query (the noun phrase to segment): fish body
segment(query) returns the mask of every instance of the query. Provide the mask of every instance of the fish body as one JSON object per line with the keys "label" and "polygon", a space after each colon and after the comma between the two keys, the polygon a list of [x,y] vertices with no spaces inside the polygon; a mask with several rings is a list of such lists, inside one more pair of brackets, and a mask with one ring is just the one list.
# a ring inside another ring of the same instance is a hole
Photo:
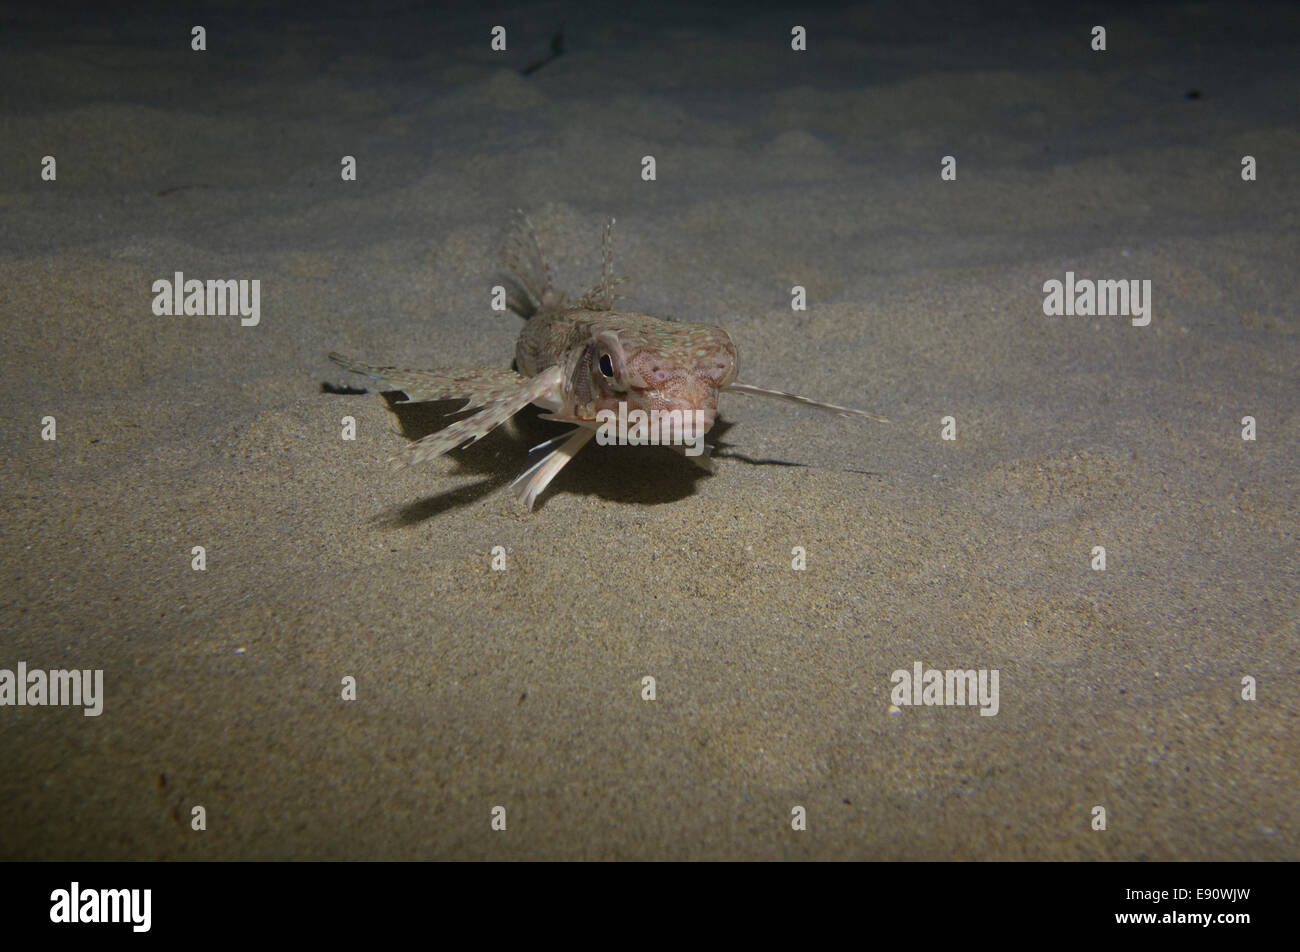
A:
{"label": "fish body", "polygon": [[[370,366],[331,352],[330,358],[348,370],[381,380],[406,394],[408,403],[463,398],[475,413],[411,444],[404,455],[408,464],[420,463],[481,438],[531,403],[547,411],[541,418],[576,425],[574,429],[536,448],[551,450],[512,484],[529,511],[551,480],[596,435],[602,416],[638,411],[680,421],[675,448],[702,438],[718,418],[718,394],[724,390],[774,397],[841,414],[886,420],[866,412],[737,382],[737,350],[726,331],[716,325],[665,320],[647,314],[615,310],[611,219],[604,232],[602,281],[572,303],[555,286],[530,224],[523,218],[503,247],[509,306],[527,320],[516,345],[515,369],[421,370]],[[707,450],[692,458],[699,466],[712,470]]]}

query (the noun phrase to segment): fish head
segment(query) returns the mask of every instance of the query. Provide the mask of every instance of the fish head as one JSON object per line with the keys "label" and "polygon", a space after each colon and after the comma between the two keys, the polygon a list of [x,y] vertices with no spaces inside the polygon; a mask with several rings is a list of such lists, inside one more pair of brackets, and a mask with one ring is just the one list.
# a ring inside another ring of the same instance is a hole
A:
{"label": "fish head", "polygon": [[[718,392],[736,379],[737,350],[724,329],[712,325],[664,321],[652,318],[632,320],[640,315],[627,315],[622,322],[608,321],[594,326],[571,367],[570,379],[575,417],[594,421],[601,410],[658,412],[660,416],[680,410],[685,427],[684,438],[689,440],[710,430],[718,417]],[[701,431],[695,431],[697,410]]]}

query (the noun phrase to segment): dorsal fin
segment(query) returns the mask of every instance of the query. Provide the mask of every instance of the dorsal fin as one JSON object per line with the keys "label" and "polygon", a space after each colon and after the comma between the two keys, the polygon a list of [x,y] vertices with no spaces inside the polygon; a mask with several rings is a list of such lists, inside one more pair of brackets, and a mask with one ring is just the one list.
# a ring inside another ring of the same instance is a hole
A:
{"label": "dorsal fin", "polygon": [[615,220],[612,216],[607,222],[603,233],[602,244],[602,271],[600,283],[584,292],[577,302],[577,306],[596,311],[608,311],[613,309],[616,296],[615,289],[622,279],[615,278],[613,271],[613,251],[612,232]]}
{"label": "dorsal fin", "polygon": [[531,222],[522,210],[516,209],[516,215],[500,247],[500,260],[507,293],[507,307],[526,319],[543,310],[562,310],[566,304],[565,294],[554,287],[552,271],[542,251]]}

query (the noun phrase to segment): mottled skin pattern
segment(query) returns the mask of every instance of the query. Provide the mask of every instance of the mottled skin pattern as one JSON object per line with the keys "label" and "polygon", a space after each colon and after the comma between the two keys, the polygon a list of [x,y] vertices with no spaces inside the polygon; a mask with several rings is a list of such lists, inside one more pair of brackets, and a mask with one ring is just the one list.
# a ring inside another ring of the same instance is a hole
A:
{"label": "mottled skin pattern", "polygon": [[539,314],[528,322],[516,347],[516,365],[531,377],[557,366],[562,367],[563,397],[553,418],[578,423],[594,423],[600,410],[618,411],[619,401],[626,401],[629,409],[703,411],[706,432],[716,419],[718,390],[734,381],[736,374],[736,351],[726,332],[717,326],[663,321],[645,314],[574,308]]}
{"label": "mottled skin pattern", "polygon": [[[725,330],[713,325],[662,320],[645,314],[615,310],[611,236],[613,220],[605,227],[602,281],[572,305],[552,284],[551,274],[526,218],[508,239],[502,252],[510,283],[509,306],[528,320],[516,344],[516,369],[422,370],[369,366],[333,353],[329,357],[348,370],[383,380],[415,402],[464,398],[476,413],[409,445],[404,458],[414,465],[481,438],[530,403],[551,411],[542,418],[577,424],[577,428],[534,449],[552,449],[513,483],[529,511],[554,476],[594,437],[600,410],[618,411],[620,401],[631,410],[683,411],[685,420],[694,421],[693,411],[701,411],[705,433],[717,419],[719,391],[724,390],[774,397],[846,415],[851,414],[882,420],[870,413],[736,382],[738,353]],[[707,451],[692,461],[712,470]],[[688,440],[694,435],[689,425],[683,435]]]}

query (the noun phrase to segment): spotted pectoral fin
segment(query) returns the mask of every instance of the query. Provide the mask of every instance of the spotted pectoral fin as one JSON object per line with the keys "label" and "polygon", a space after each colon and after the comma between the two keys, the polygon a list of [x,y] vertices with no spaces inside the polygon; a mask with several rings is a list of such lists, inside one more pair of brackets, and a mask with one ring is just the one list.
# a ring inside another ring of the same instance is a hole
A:
{"label": "spotted pectoral fin", "polygon": [[821,402],[786,392],[739,383],[733,383],[722,389],[728,391],[775,398],[801,405],[836,413],[842,416],[862,416],[878,422],[889,423],[888,419],[866,411],[829,403]]}
{"label": "spotted pectoral fin", "polygon": [[441,370],[421,370],[367,365],[332,352],[329,359],[347,370],[379,380],[406,394],[407,400],[402,402],[415,403],[442,400],[467,399],[465,410],[484,406],[527,385],[531,379],[511,370],[496,368]]}
{"label": "spotted pectoral fin", "polygon": [[562,372],[558,366],[531,378],[519,378],[523,381],[507,393],[502,393],[478,405],[483,407],[479,411],[411,444],[399,459],[412,466],[433,459],[455,448],[470,445],[485,436],[516,413],[531,403],[550,398],[560,384]]}

